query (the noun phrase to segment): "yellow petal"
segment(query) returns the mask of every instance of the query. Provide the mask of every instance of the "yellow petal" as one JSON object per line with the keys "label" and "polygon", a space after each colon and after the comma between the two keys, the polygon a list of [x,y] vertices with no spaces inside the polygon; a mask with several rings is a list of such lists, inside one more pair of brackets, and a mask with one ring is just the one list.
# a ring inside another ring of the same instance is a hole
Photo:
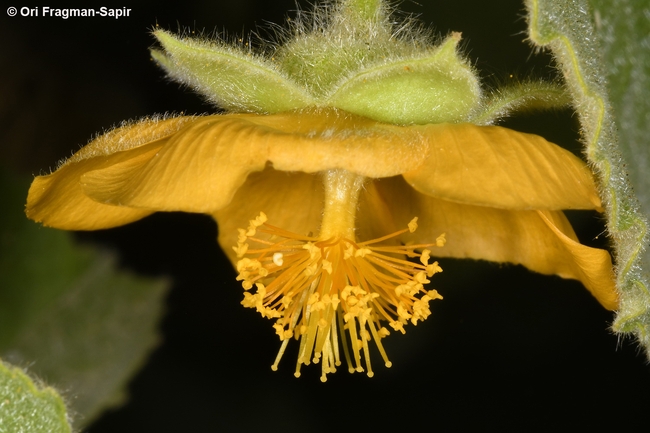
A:
{"label": "yellow petal", "polygon": [[262,170],[267,161],[250,142],[256,139],[241,123],[229,116],[209,116],[198,119],[167,139],[165,144],[154,158],[138,167],[122,167],[118,164],[99,170],[88,172],[83,179],[85,193],[94,200],[105,203],[119,203],[124,206],[162,211],[181,211],[207,213],[227,205],[250,172]]}
{"label": "yellow petal", "polygon": [[276,170],[312,173],[337,168],[343,168],[361,175],[372,177],[394,176],[420,164],[425,152],[426,146],[417,130],[379,123],[335,109],[325,109],[309,112],[295,112],[264,116],[243,114],[204,117],[188,125],[170,138],[154,159],[137,169],[114,166],[86,173],[83,178],[85,194],[97,201],[153,210],[198,212],[211,214],[227,205],[250,173],[263,170],[269,161]]}
{"label": "yellow petal", "polygon": [[219,243],[234,266],[238,260],[232,248],[237,244],[238,228],[246,228],[248,221],[254,218],[262,211],[268,216],[268,223],[301,235],[317,234],[320,226],[323,201],[323,191],[322,180],[320,176],[298,172],[294,173],[287,173],[268,168],[262,172],[251,174],[246,182],[237,192],[229,205],[213,214],[218,224],[219,234]]}
{"label": "yellow petal", "polygon": [[[606,251],[580,245],[568,221],[561,211],[513,211],[454,203],[423,195],[410,188],[401,177],[376,180],[374,189],[367,189],[371,195],[373,191],[381,197],[365,198],[359,215],[372,215],[376,213],[372,208],[377,201],[391,204],[393,222],[384,219],[385,224],[393,224],[397,227],[405,226],[411,218],[418,215],[418,230],[413,234],[404,235],[403,242],[413,241],[419,243],[434,243],[441,233],[446,233],[447,242],[444,247],[433,249],[432,255],[443,257],[468,258],[520,264],[533,271],[545,274],[554,274],[564,278],[577,279],[585,285],[605,308],[615,309],[618,304],[614,283],[611,259]],[[361,218],[358,225],[367,224]]]}
{"label": "yellow petal", "polygon": [[428,157],[423,165],[404,174],[405,179],[417,190],[428,195],[455,202],[507,209],[546,209],[550,210],[573,209],[600,209],[600,202],[591,173],[586,165],[576,156],[536,135],[520,133],[506,128],[491,126],[478,126],[470,124],[437,124],[422,128],[430,142]]}
{"label": "yellow petal", "polygon": [[39,176],[35,178],[30,188],[27,200],[26,213],[28,217],[47,226],[68,230],[94,230],[108,228],[123,225],[140,219],[152,213],[152,211],[104,204],[92,200],[83,193],[80,178],[89,170],[96,170],[115,165],[121,162],[127,163],[150,159],[162,145],[158,142],[154,142],[147,145],[106,156],[99,156],[77,162],[66,163],[53,174],[46,176]]}
{"label": "yellow petal", "polygon": [[123,126],[98,137],[67,160],[53,174],[36,177],[29,191],[26,208],[27,217],[48,226],[71,230],[94,230],[122,225],[143,218],[153,211],[131,209],[105,205],[91,200],[83,193],[80,179],[86,172],[101,169],[122,163],[132,163],[152,157],[163,144],[160,140],[176,131],[193,118],[185,117],[165,119],[149,118],[134,124]]}
{"label": "yellow petal", "polygon": [[554,223],[551,212],[547,211],[537,211],[538,215],[557,237],[558,241],[562,244],[566,252],[566,256],[573,259],[571,272],[573,274],[565,278],[574,278],[580,280],[598,301],[606,308],[610,310],[614,310],[618,308],[618,296],[615,288],[614,277],[614,273],[612,269],[611,258],[608,252],[600,249],[586,247],[568,236],[559,229]]}

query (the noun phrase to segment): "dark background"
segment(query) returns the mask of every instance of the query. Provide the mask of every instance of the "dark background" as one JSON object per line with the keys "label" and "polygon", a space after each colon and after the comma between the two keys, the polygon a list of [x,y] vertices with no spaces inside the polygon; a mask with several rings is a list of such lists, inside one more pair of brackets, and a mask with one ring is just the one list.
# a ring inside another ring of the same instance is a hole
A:
{"label": "dark background", "polygon": [[[287,352],[278,372],[269,370],[279,344],[269,321],[239,304],[243,292],[216,243],[217,226],[203,215],[158,214],[122,228],[77,235],[81,242],[94,242],[121,252],[121,266],[150,276],[171,275],[175,283],[168,299],[168,313],[161,325],[162,343],[130,385],[131,400],[123,407],[108,412],[87,430],[93,433],[113,432],[328,431],[334,429],[403,430],[415,427],[444,431],[483,428],[531,430],[565,427],[624,426],[650,406],[650,369],[643,354],[631,341],[621,341],[607,329],[614,315],[602,309],[579,283],[532,274],[521,267],[447,260],[441,263],[444,270],[432,283],[446,299],[432,303],[432,317],[416,327],[408,326],[406,335],[384,339],[393,367],[387,370],[377,359],[374,379],[342,369],[324,384],[319,381],[319,367],[306,367],[300,380],[293,377],[296,344]],[[157,24],[166,29],[245,34],[266,22],[281,23],[296,5],[291,0],[218,0],[162,6],[159,2],[139,2],[137,6],[111,2],[95,5],[132,8],[129,18],[10,18],[0,9],[0,157],[3,165],[22,173],[43,174],[98,133],[124,120],[163,112],[206,113],[216,110],[190,91],[166,80],[146,51],[155,44],[149,32]],[[400,9],[416,13],[439,34],[462,30],[466,51],[488,85],[531,76],[554,78],[549,56],[536,54],[525,42],[525,25],[521,1],[402,1]],[[505,124],[521,131],[534,132],[575,151],[578,129],[570,111],[515,118]],[[596,246],[604,242],[602,222],[597,214],[572,215],[582,242]],[[50,7],[89,7],[72,2],[53,2]],[[16,8],[35,5],[15,2]]]}

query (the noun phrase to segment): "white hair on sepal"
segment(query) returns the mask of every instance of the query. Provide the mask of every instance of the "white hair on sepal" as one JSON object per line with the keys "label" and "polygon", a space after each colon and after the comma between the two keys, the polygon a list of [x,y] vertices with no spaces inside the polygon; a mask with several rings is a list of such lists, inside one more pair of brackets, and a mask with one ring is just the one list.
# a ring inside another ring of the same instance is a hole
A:
{"label": "white hair on sepal", "polygon": [[286,27],[269,25],[265,33],[261,28],[246,38],[237,38],[234,44],[228,44],[223,33],[213,40],[176,35],[163,30],[153,32],[163,49],[151,51],[152,56],[166,71],[169,77],[188,86],[228,113],[246,113],[271,114],[308,108],[334,107],[376,120],[400,125],[467,121],[467,116],[480,101],[481,89],[474,70],[458,49],[461,33],[452,33],[444,38],[436,37],[410,14],[398,15],[383,2],[364,6],[351,1],[324,1],[309,11],[297,10],[294,19],[287,18]]}
{"label": "white hair on sepal", "polygon": [[354,72],[374,65],[378,65],[418,55],[422,50],[433,49],[440,38],[433,37],[433,32],[425,28],[411,14],[405,14],[399,17],[393,13],[393,9],[383,4],[375,19],[362,18],[354,20],[344,9],[347,3],[339,2],[325,2],[316,6],[312,12],[298,11],[296,19],[288,21],[289,27],[284,31],[275,29],[280,38],[274,60],[280,61],[280,68],[301,84],[307,86],[317,97],[327,94],[340,81]]}

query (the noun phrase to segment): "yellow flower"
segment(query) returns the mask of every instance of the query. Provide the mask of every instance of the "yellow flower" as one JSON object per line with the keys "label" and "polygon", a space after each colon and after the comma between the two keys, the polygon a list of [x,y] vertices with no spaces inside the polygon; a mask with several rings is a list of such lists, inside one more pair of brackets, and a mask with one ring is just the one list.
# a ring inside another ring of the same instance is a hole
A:
{"label": "yellow flower", "polygon": [[[599,209],[600,205],[589,169],[575,156],[540,137],[493,126],[441,124],[408,127],[384,124],[338,110],[316,110],[263,116],[247,114],[145,120],[115,130],[94,140],[50,175],[37,177],[29,191],[27,216],[46,225],[71,230],[92,230],[124,225],[157,211],[182,211],[212,214],[219,224],[219,242],[239,270],[247,269],[231,246],[244,244],[253,233],[241,239],[238,229],[251,217],[264,210],[273,226],[290,229],[295,235],[273,227],[265,230],[279,242],[285,268],[297,245],[339,244],[319,247],[322,251],[298,250],[304,256],[320,254],[315,273],[324,276],[323,262],[331,250],[341,257],[349,245],[356,249],[349,260],[363,261],[358,255],[368,241],[405,229],[414,216],[419,217],[420,227],[415,233],[405,230],[397,236],[405,244],[435,244],[442,232],[450,242],[432,252],[433,256],[470,258],[521,264],[534,271],[580,280],[607,309],[617,308],[609,253],[580,245],[561,209]],[[306,294],[319,293],[343,300],[341,292],[355,284],[344,260],[331,275],[344,280],[320,292],[306,286],[303,293],[267,293],[261,313],[288,295],[305,305]],[[399,302],[387,300],[393,307],[382,305],[394,322],[413,314],[413,309],[396,317]],[[265,265],[271,274],[282,265],[279,257],[268,256]],[[393,290],[412,278],[396,275]],[[404,254],[410,247],[393,246],[386,251]],[[373,278],[362,272],[370,268],[358,267],[359,278]],[[293,335],[296,324],[282,327]],[[391,296],[413,301],[415,295]],[[380,304],[380,300],[368,299],[365,304]]]}
{"label": "yellow flower", "polygon": [[[367,112],[355,105],[360,99],[337,104],[307,86],[307,107],[196,117],[151,118],[122,126],[92,141],[49,175],[36,177],[28,195],[27,216],[46,225],[71,230],[94,230],[124,225],[158,211],[181,211],[211,214],[219,224],[219,242],[235,267],[246,294],[242,303],[272,320],[283,345],[273,366],[275,370],[290,338],[300,339],[296,376],[303,364],[321,362],[322,380],[346,359],[349,371],[366,371],[372,377],[368,342],[373,341],[388,367],[390,363],[380,340],[392,331],[405,332],[404,325],[424,320],[430,313],[429,302],[443,297],[424,286],[441,268],[431,257],[469,258],[520,264],[535,272],[580,280],[605,308],[615,309],[618,303],[609,253],[580,245],[562,209],[602,209],[591,172],[579,158],[540,137],[495,126],[482,126],[462,122],[474,109],[467,109],[454,118],[460,123],[431,123],[418,113],[414,122],[386,121],[393,113],[376,104]],[[174,69],[173,59],[157,56],[165,67]],[[389,74],[388,94],[392,94],[395,75]],[[448,40],[454,55],[457,35]],[[467,72],[464,62],[456,62],[453,67]],[[354,87],[355,76],[341,86]],[[367,67],[356,65],[368,77]],[[168,45],[177,43],[161,35]]]}

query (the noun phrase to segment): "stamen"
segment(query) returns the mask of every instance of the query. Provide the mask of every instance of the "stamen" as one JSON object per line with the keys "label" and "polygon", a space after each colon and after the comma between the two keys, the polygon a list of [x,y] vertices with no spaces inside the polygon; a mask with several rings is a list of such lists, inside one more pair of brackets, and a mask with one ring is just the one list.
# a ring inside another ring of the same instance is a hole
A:
{"label": "stamen", "polygon": [[[369,342],[374,342],[386,366],[392,365],[381,342],[390,332],[380,323],[385,320],[392,329],[405,333],[404,325],[409,321],[414,325],[430,316],[429,301],[442,298],[436,290],[425,291],[424,286],[434,274],[442,271],[437,262],[430,263],[431,248],[444,245],[444,234],[438,237],[435,244],[399,245],[376,245],[417,229],[416,217],[404,229],[379,238],[359,243],[344,237],[320,239],[309,236],[301,236],[268,224],[266,214],[262,213],[251,221],[248,228],[239,230],[238,244],[234,249],[242,259],[237,263],[238,277],[246,291],[242,303],[245,307],[254,308],[264,316],[277,320],[273,326],[282,343],[271,369],[276,370],[291,337],[300,340],[295,376],[300,377],[301,364],[321,363],[321,380],[326,381],[328,373],[333,373],[341,363],[339,345],[343,346],[343,354],[350,372],[366,370],[369,377],[374,375],[371,365]],[[408,261],[400,257],[419,257],[419,261]],[[257,293],[251,293],[254,286]]]}

